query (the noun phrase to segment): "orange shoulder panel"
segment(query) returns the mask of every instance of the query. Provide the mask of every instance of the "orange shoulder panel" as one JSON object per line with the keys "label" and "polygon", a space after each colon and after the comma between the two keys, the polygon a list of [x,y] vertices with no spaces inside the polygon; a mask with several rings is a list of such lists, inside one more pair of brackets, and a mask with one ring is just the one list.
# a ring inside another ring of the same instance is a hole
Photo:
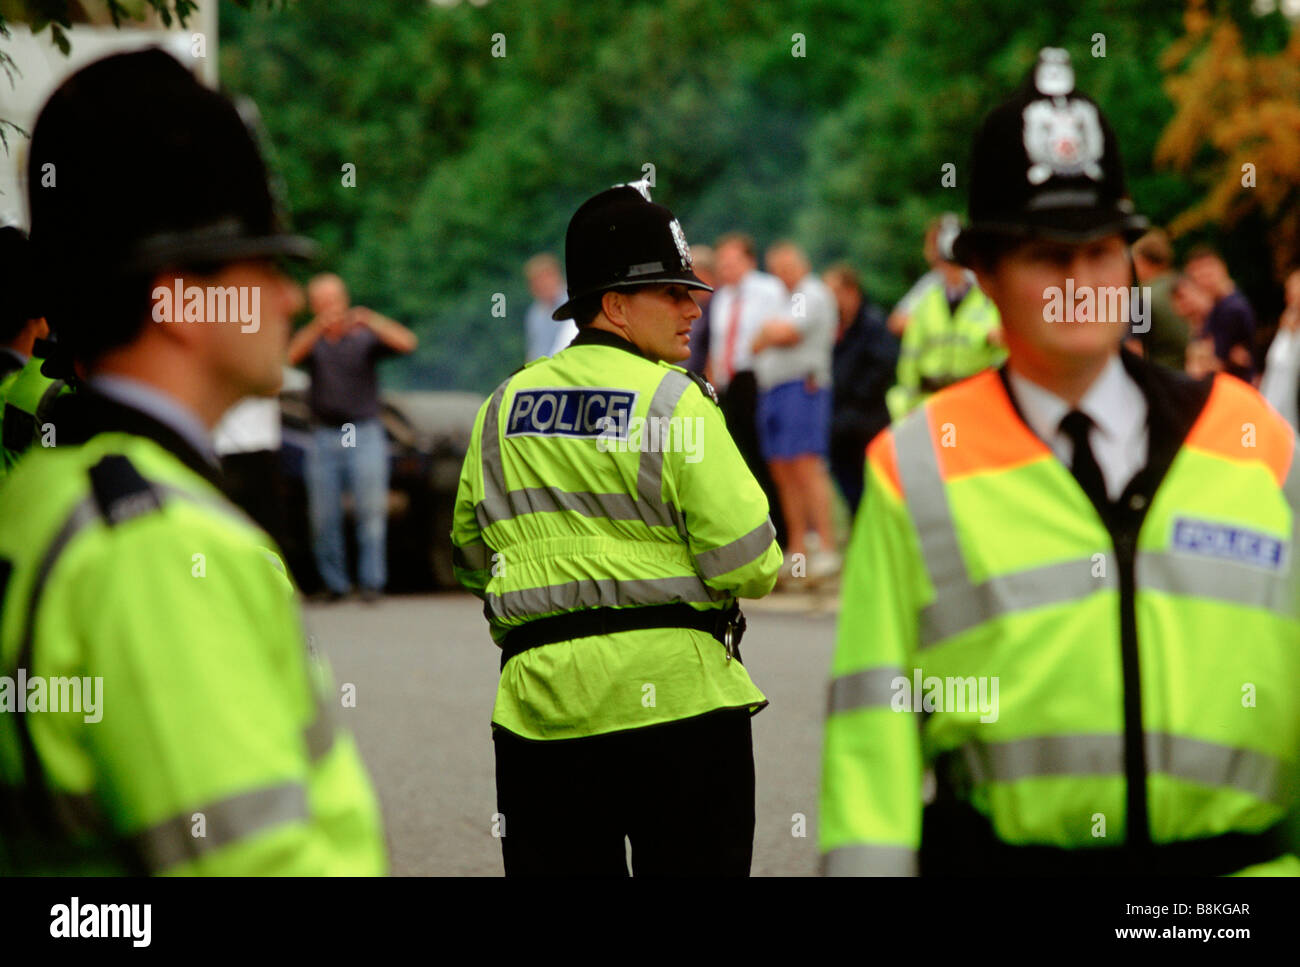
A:
{"label": "orange shoulder panel", "polygon": [[892,430],[887,428],[876,435],[866,449],[867,460],[881,473],[892,488],[895,496],[901,498],[902,492],[901,480],[899,474],[895,444]]}
{"label": "orange shoulder panel", "polygon": [[1291,463],[1294,441],[1290,426],[1253,388],[1236,377],[1221,373],[1216,376],[1208,400],[1186,439],[1186,445],[1232,460],[1242,462],[1261,461],[1267,466],[1280,486],[1284,481]]}
{"label": "orange shoulder panel", "polygon": [[1023,422],[1016,412],[996,370],[987,370],[936,394],[925,405],[942,477],[948,480],[978,472],[1007,469],[1050,456],[1050,450]]}

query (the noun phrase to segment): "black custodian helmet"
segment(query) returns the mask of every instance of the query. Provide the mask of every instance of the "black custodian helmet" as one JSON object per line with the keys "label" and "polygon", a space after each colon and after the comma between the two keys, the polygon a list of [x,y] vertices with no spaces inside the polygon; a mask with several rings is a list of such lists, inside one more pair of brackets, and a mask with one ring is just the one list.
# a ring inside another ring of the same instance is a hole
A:
{"label": "black custodian helmet", "polygon": [[107,56],[76,71],[59,86],[44,105],[34,127],[28,161],[28,191],[32,245],[51,326],[78,348],[101,349],[127,340],[139,321],[127,316],[105,319],[95,306],[95,295],[121,287],[134,292],[139,279],[160,271],[267,257],[308,258],[315,254],[315,242],[289,232],[259,147],[246,119],[228,98],[203,86],[178,60],[157,48]]}
{"label": "black custodian helmet", "polygon": [[711,292],[713,290],[694,274],[690,250],[679,222],[668,209],[651,201],[647,183],[643,181],[608,188],[585,202],[574,214],[567,229],[565,249],[569,299],[552,314],[555,321],[573,318],[576,304],[611,289],[632,288],[654,284],[678,284]]}
{"label": "black custodian helmet", "polygon": [[1122,165],[1113,130],[1095,102],[1074,90],[1074,75],[1067,52],[1058,48],[1044,48],[1034,69],[1018,93],[987,116],[976,136],[972,150],[969,196],[969,226],[955,239],[953,250],[958,262],[970,266],[982,243],[994,238],[1043,238],[1072,243],[1088,241],[1118,232],[1132,242],[1150,226],[1146,218],[1137,214],[1127,192]]}

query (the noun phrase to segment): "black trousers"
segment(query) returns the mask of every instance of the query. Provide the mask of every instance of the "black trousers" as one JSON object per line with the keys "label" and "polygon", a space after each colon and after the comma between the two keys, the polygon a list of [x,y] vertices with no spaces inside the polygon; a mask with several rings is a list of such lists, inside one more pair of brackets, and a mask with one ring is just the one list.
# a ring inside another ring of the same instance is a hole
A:
{"label": "black trousers", "polygon": [[500,729],[494,729],[498,810],[503,820],[502,849],[506,876],[628,876],[624,837],[631,843],[634,876],[747,876],[750,870],[755,820],[755,785],[750,713],[745,709],[714,712],[681,721],[588,738],[547,741],[527,740]]}
{"label": "black trousers", "polygon": [[786,546],[786,528],[778,492],[762,453],[757,427],[757,385],[754,372],[747,370],[736,373],[719,400],[728,429],[739,451],[767,498],[771,520],[776,531],[776,539],[781,548]]}

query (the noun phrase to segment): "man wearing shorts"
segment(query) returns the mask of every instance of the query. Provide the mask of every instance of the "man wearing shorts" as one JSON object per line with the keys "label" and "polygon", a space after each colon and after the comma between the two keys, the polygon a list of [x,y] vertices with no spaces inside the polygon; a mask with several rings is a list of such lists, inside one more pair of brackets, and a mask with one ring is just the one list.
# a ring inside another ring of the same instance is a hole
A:
{"label": "man wearing shorts", "polygon": [[[826,464],[831,414],[831,356],[838,315],[833,294],[811,269],[804,253],[791,242],[781,241],[768,248],[767,269],[783,282],[792,295],[788,317],[766,321],[754,341],[755,371],[759,392],[757,416],[760,446],[775,483],[787,524],[788,542],[782,578],[820,578],[838,572],[840,559],[836,552],[830,512],[831,486]],[[809,560],[806,536],[811,528],[820,541],[817,552]]]}

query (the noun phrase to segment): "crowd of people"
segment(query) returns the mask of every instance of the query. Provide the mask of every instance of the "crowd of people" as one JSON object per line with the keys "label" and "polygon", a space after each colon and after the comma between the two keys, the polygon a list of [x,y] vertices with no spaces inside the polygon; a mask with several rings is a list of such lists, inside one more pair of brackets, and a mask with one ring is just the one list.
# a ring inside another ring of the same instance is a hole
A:
{"label": "crowd of people", "polygon": [[[690,247],[696,273],[715,289],[694,293],[703,313],[693,325],[686,368],[707,378],[717,390],[733,438],[768,497],[785,560],[780,586],[790,587],[797,578],[818,579],[837,573],[842,564],[832,526],[832,480],[852,514],[863,497],[863,453],[871,438],[944,387],[1006,360],[997,309],[976,283],[975,274],[955,260],[951,246],[961,227],[957,216],[947,212],[928,224],[923,249],[929,267],[888,314],[865,293],[858,271],[846,261],[832,264],[817,275],[802,247],[787,239],[774,242],[763,253],[764,272],[754,238],[742,232],[725,233],[713,244]],[[1236,287],[1220,254],[1205,245],[1192,248],[1179,269],[1167,233],[1153,228],[1133,245],[1131,261],[1150,326],[1135,326],[1126,348],[1165,366],[1198,377],[1222,370],[1253,384],[1294,427],[1300,415],[1300,269],[1286,281],[1286,305],[1270,343],[1247,297]],[[541,252],[524,267],[534,301],[526,316],[527,359],[556,354],[577,332],[570,321],[556,322],[550,316],[564,300],[565,282],[556,257]]]}

